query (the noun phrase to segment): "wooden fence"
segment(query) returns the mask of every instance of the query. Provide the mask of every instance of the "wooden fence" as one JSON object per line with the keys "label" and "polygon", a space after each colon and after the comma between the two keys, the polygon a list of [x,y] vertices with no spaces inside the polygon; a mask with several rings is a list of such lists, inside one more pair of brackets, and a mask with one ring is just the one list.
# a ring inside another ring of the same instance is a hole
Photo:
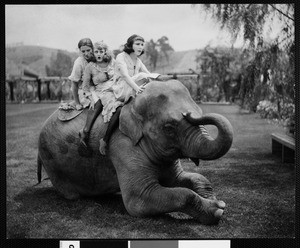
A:
{"label": "wooden fence", "polygon": [[[50,77],[34,80],[28,80],[20,79],[13,81],[6,81],[6,102],[35,102],[52,100],[61,101],[65,101],[73,99],[71,88],[72,84],[68,78]],[[193,99],[196,101],[200,100],[200,94],[201,80],[197,74],[175,74],[178,80],[182,82],[188,89]]]}
{"label": "wooden fence", "polygon": [[71,81],[66,78],[52,78],[47,78],[35,80],[26,80],[20,79],[13,81],[6,81],[6,101],[17,102],[36,102],[48,100],[55,100],[59,101],[66,100],[71,100],[72,96],[71,85],[72,85]]}

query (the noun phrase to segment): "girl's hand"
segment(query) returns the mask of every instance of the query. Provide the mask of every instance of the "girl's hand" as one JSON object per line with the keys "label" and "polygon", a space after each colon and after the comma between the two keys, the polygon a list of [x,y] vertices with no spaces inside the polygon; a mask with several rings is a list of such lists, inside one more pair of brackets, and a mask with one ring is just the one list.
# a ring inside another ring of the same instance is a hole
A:
{"label": "girl's hand", "polygon": [[137,95],[143,92],[145,88],[145,85],[141,85],[143,86],[138,86],[136,90],[136,95]]}
{"label": "girl's hand", "polygon": [[89,109],[94,110],[94,107],[95,103],[92,97],[90,99],[90,105]]}
{"label": "girl's hand", "polygon": [[75,106],[76,110],[79,110],[77,111],[82,110],[83,106],[80,104],[76,104]]}

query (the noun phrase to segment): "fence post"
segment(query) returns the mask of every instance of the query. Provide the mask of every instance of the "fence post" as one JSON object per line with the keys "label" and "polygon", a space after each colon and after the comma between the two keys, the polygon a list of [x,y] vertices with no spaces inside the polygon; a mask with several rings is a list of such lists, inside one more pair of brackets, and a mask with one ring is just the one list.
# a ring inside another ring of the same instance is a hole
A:
{"label": "fence post", "polygon": [[51,98],[50,93],[50,81],[46,81],[47,89],[47,100],[50,100],[50,96]]}
{"label": "fence post", "polygon": [[10,100],[13,101],[14,101],[14,82],[13,81],[9,81],[10,95]]}
{"label": "fence post", "polygon": [[41,100],[41,79],[37,79],[37,91],[39,103]]}

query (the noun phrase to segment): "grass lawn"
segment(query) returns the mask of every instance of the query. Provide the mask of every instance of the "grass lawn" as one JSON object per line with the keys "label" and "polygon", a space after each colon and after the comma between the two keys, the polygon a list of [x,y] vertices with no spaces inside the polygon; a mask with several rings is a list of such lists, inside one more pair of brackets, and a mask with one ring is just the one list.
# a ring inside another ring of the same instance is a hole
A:
{"label": "grass lawn", "polygon": [[[212,112],[221,114],[227,117],[234,127],[234,140],[230,151],[220,159],[213,161],[201,161],[199,168],[188,160],[183,160],[184,170],[198,172],[209,178],[212,183],[218,199],[223,200],[227,205],[224,215],[217,226],[204,226],[179,213],[166,214],[161,216],[145,218],[132,217],[125,210],[120,194],[103,197],[91,198],[84,198],[74,201],[63,199],[52,186],[50,180],[46,180],[37,186],[33,185],[37,183],[36,168],[37,144],[39,132],[44,122],[53,111],[59,106],[55,104],[6,104],[6,154],[7,170],[6,174],[7,182],[7,238],[13,239],[18,238],[95,239],[203,239],[217,238],[224,239],[241,238],[290,238],[295,236],[295,174],[294,165],[288,164],[282,164],[280,158],[271,155],[271,142],[270,133],[275,132],[285,132],[281,127],[269,123],[255,114],[249,114],[242,112],[236,105],[201,105],[204,113]],[[215,127],[207,127],[215,135]]]}

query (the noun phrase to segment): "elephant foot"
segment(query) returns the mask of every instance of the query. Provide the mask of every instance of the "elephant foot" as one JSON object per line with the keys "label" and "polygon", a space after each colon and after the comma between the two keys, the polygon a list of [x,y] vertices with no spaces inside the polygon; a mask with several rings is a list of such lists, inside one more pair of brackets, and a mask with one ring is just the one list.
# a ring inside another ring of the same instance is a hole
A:
{"label": "elephant foot", "polygon": [[107,145],[105,141],[102,139],[100,139],[100,145],[99,150],[102,155],[106,155],[106,145]]}
{"label": "elephant foot", "polygon": [[84,131],[82,128],[79,132],[80,143],[84,145],[86,148],[87,146],[87,140],[88,142],[89,133]]}
{"label": "elephant foot", "polygon": [[196,205],[197,213],[193,211],[192,210],[193,214],[192,215],[198,220],[202,223],[208,225],[213,225],[218,224],[219,221],[223,214],[226,205],[223,201],[207,199],[201,197],[201,198],[200,202]]}

